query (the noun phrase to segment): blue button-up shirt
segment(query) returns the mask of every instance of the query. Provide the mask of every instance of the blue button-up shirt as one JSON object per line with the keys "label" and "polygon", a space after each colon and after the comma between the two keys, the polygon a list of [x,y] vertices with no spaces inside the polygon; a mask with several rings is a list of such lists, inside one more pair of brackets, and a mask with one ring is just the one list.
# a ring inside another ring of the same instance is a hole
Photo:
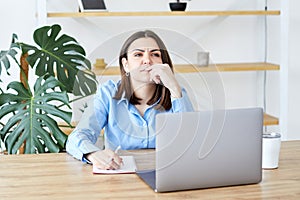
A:
{"label": "blue button-up shirt", "polygon": [[[153,108],[158,103],[156,103],[147,108],[147,109],[142,117],[136,108],[126,98],[122,98],[119,100],[113,98],[118,88],[120,81],[116,83],[110,80],[103,84],[97,91],[92,101],[85,110],[79,123],[71,134],[69,135],[66,147],[67,152],[69,153],[79,160],[83,160],[83,155],[89,153],[100,150],[100,147],[95,145],[96,142],[102,129],[104,128],[105,148],[115,149],[116,147],[120,145],[122,150],[148,148],[155,148],[155,115],[162,112]],[[172,98],[172,108],[166,112],[184,112],[193,111],[193,107],[187,94],[184,88],[182,91],[182,98]]]}

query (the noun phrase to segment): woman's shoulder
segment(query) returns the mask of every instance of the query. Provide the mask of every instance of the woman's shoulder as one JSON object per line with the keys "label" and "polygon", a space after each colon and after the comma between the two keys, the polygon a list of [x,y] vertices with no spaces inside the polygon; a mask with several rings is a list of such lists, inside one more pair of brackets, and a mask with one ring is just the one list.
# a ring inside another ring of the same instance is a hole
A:
{"label": "woman's shoulder", "polygon": [[110,79],[111,80],[108,80],[104,82],[100,85],[100,89],[101,87],[104,88],[112,88],[110,89],[116,88],[117,90],[119,83],[119,81],[115,81]]}
{"label": "woman's shoulder", "polygon": [[105,82],[104,82],[100,85],[99,85],[97,93],[100,94],[98,93],[103,93],[110,94],[110,96],[114,96],[116,92],[118,89],[119,81],[109,80]]}

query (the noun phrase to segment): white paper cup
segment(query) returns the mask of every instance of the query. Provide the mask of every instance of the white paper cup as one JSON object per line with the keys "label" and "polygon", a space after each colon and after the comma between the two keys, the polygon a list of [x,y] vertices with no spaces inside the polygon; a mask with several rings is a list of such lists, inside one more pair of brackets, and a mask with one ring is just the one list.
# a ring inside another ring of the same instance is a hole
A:
{"label": "white paper cup", "polygon": [[278,133],[270,132],[272,133],[264,133],[263,135],[263,139],[262,158],[262,168],[265,169],[274,169],[278,168],[279,158],[280,149],[281,143],[281,135]]}

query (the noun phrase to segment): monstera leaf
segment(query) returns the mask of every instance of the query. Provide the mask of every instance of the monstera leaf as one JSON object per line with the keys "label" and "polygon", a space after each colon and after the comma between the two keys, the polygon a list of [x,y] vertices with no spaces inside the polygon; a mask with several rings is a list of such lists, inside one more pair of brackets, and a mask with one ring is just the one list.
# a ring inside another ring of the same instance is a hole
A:
{"label": "monstera leaf", "polygon": [[26,89],[21,82],[11,82],[8,86],[8,91],[13,89],[14,93],[0,93],[0,119],[6,116],[10,118],[9,119],[0,132],[2,140],[6,143],[8,153],[16,153],[23,143],[25,145],[25,153],[60,152],[64,147],[67,137],[58,127],[56,120],[59,118],[70,124],[71,118],[71,113],[63,110],[56,106],[59,103],[68,106],[69,103],[67,94],[64,90],[63,92],[57,90],[64,86],[52,76],[48,77],[46,76],[42,76],[36,80],[34,87],[34,93],[32,93],[30,89]]}
{"label": "monstera leaf", "polygon": [[[21,82],[13,82],[9,83],[6,90],[0,87],[0,131],[1,141],[5,141],[5,147],[9,153],[17,153],[19,148],[24,145],[25,147],[25,153],[52,152],[57,152],[63,149],[67,136],[60,130],[56,120],[61,119],[71,126],[71,115],[69,104],[68,95],[81,96],[79,99],[92,94],[97,90],[97,82],[95,74],[91,70],[91,64],[86,58],[85,50],[79,45],[75,39],[67,35],[61,33],[61,28],[58,24],[51,26],[46,26],[36,29],[33,36],[36,45],[31,45],[19,42],[17,37],[14,33],[9,51],[0,51],[0,77],[5,68],[8,75],[8,71],[12,66],[19,67],[21,74]],[[38,78],[36,81],[32,80],[28,80],[27,74],[29,69],[33,69]],[[32,90],[29,83],[36,82]]]}
{"label": "monstera leaf", "polygon": [[42,76],[48,73],[49,74],[56,77],[61,83],[63,83],[68,93],[72,93],[76,96],[83,96],[95,93],[97,84],[95,74],[91,70],[91,63],[85,57],[85,50],[79,45],[75,39],[65,34],[59,35],[61,28],[58,24],[51,26],[45,26],[36,30],[34,33],[34,41],[40,48],[30,45],[20,43],[23,53],[28,53],[27,61],[31,67],[36,67],[35,75]]}
{"label": "monstera leaf", "polygon": [[[17,37],[14,33],[13,35],[12,42],[9,50],[5,51],[0,51],[0,77],[1,77],[2,67],[4,66],[6,69],[6,71],[9,75],[8,71],[11,65],[9,59],[10,58],[15,59],[16,53],[17,55],[17,52],[15,48],[19,48],[19,46],[15,44],[15,42],[17,38]],[[1,79],[0,80],[1,82]]]}

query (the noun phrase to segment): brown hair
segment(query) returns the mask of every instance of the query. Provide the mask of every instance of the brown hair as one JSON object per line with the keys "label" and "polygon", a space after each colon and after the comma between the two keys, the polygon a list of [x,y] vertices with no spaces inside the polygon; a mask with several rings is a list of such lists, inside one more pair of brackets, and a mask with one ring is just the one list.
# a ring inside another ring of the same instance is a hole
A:
{"label": "brown hair", "polygon": [[[119,86],[115,96],[113,97],[116,99],[121,99],[123,96],[128,99],[131,104],[135,105],[140,104],[140,98],[136,97],[132,89],[131,85],[130,76],[127,76],[122,63],[122,58],[127,58],[127,54],[129,46],[136,40],[140,38],[151,38],[155,40],[159,47],[161,54],[162,62],[167,63],[170,67],[173,72],[173,65],[166,47],[160,37],[152,31],[148,30],[140,31],[133,34],[126,40],[121,49],[119,57],[119,63],[121,75],[121,83]],[[158,104],[156,105],[155,109],[164,110],[168,110],[172,107],[170,93],[169,89],[160,84],[157,84],[155,91],[151,99],[146,104],[151,105],[159,100]]]}

